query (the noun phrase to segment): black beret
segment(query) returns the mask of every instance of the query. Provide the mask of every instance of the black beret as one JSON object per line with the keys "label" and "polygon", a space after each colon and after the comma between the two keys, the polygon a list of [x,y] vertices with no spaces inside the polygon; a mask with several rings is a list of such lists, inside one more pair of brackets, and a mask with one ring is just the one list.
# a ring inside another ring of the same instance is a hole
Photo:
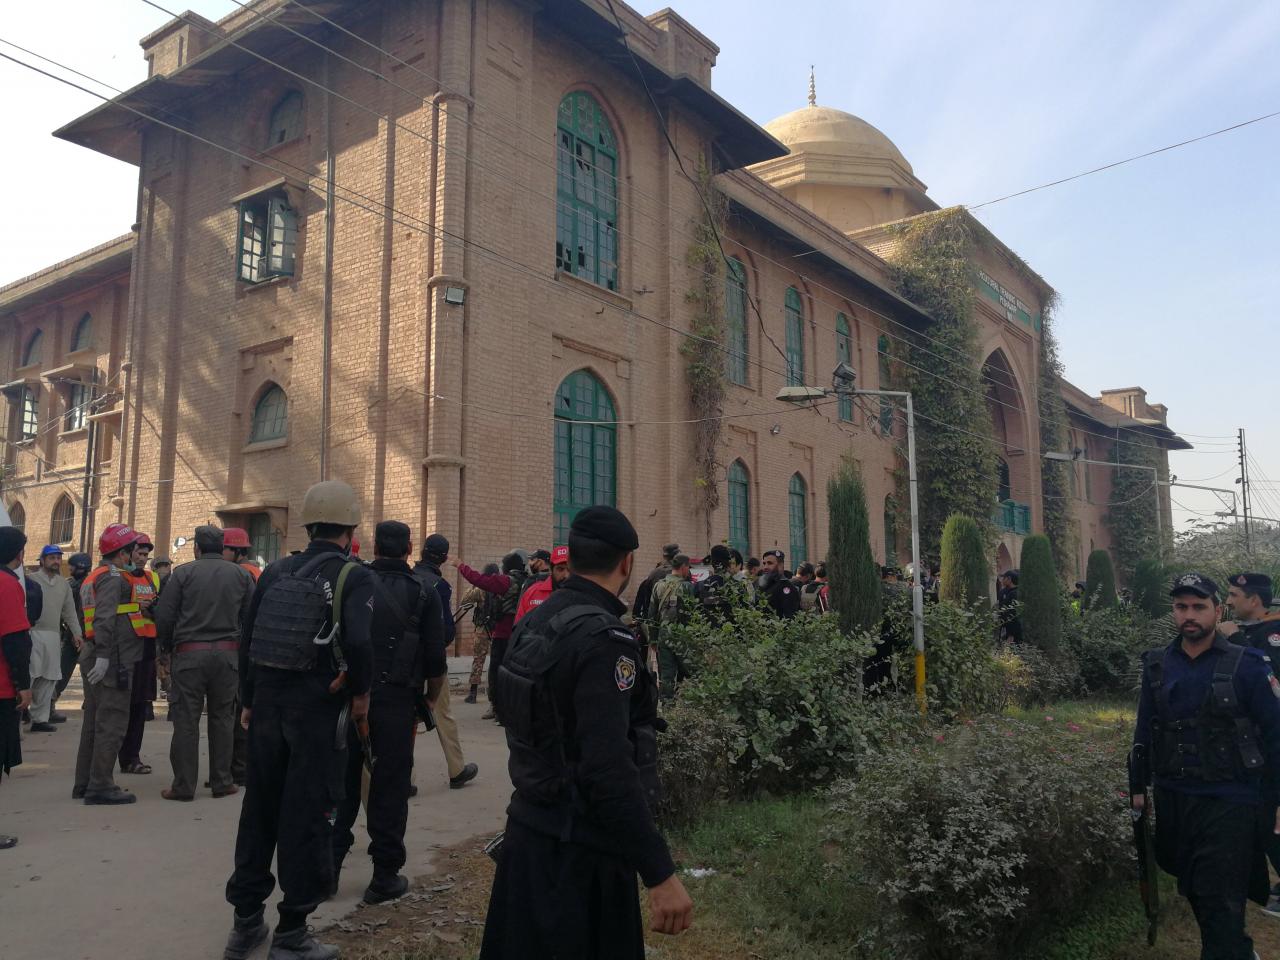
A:
{"label": "black beret", "polygon": [[615,508],[601,505],[589,507],[579,512],[572,522],[570,530],[571,535],[603,542],[620,550],[633,551],[639,548],[638,536],[634,527],[624,514]]}
{"label": "black beret", "polygon": [[1174,578],[1169,595],[1173,597],[1186,593],[1192,593],[1201,597],[1217,600],[1219,596],[1219,589],[1217,585],[1212,579],[1195,572],[1190,572]]}
{"label": "black beret", "polygon": [[433,533],[427,537],[424,543],[424,550],[428,555],[439,556],[443,557],[448,555],[450,547],[450,543],[447,538],[442,535],[437,533]]}
{"label": "black beret", "polygon": [[219,550],[223,549],[224,535],[222,528],[212,525],[202,525],[195,528],[194,537],[196,545],[202,550]]}
{"label": "black beret", "polygon": [[662,551],[664,557],[669,560],[675,557],[680,551],[680,546],[676,543],[670,543],[663,546]]}
{"label": "black beret", "polygon": [[1229,581],[1230,585],[1254,592],[1272,592],[1272,579],[1267,575],[1259,573],[1240,573],[1231,576]]}

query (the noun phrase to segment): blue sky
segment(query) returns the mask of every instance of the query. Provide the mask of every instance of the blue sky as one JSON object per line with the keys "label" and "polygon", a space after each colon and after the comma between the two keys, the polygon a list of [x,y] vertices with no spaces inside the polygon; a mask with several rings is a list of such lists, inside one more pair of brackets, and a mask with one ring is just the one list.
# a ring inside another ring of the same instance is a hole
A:
{"label": "blue sky", "polygon": [[[1280,4],[1273,2],[1020,3],[862,2],[679,0],[672,6],[721,47],[715,89],[760,123],[805,104],[809,64],[817,65],[818,102],[855,113],[879,127],[898,145],[939,204],[974,204],[1280,109]],[[1244,427],[1260,470],[1256,509],[1280,518],[1280,426],[1273,422],[1277,379],[1266,367],[1280,299],[1280,244],[1275,226],[1280,205],[1280,117],[1206,141],[978,211],[979,217],[1061,293],[1058,330],[1069,378],[1088,391],[1139,384],[1170,409],[1170,424],[1199,448],[1173,457],[1173,470],[1183,481],[1230,487],[1234,472],[1234,429]],[[0,158],[11,227],[2,283],[125,232],[134,218],[135,169],[50,138],[48,132],[97,102],[0,60],[1,114],[9,147]],[[49,55],[120,87],[128,87],[146,76],[138,40],[168,18],[137,0],[54,0],[6,10],[0,36]],[[1212,494],[1175,489],[1175,522],[1219,508]],[[228,0],[194,0],[190,8],[214,20],[235,8]]]}

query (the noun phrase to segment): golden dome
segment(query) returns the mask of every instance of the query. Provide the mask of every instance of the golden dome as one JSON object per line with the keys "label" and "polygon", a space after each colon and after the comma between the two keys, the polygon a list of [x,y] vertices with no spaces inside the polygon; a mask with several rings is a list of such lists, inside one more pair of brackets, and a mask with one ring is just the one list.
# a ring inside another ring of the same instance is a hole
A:
{"label": "golden dome", "polygon": [[909,175],[914,176],[914,172],[904,156],[887,136],[866,121],[854,115],[830,107],[808,105],[765,124],[765,130],[789,148],[793,154],[808,153],[889,161],[902,167]]}

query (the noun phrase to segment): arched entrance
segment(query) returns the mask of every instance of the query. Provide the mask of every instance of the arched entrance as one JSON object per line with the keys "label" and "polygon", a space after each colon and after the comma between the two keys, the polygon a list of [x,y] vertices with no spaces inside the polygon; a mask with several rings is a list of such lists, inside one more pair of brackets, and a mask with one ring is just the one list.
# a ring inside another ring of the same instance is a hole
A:
{"label": "arched entrance", "polygon": [[1028,444],[1027,408],[1021,388],[1004,351],[996,348],[984,361],[982,375],[993,432],[999,458],[996,475],[992,479],[992,489],[996,503],[994,521],[1003,532],[1024,535],[1031,532],[1030,504],[1035,472]]}

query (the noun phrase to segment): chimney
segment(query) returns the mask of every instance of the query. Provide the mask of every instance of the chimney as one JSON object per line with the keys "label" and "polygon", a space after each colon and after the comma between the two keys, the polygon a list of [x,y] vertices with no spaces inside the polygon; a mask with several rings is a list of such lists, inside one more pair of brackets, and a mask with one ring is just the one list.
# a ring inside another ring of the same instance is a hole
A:
{"label": "chimney", "polygon": [[664,42],[661,46],[658,61],[670,74],[677,76],[685,74],[707,88],[711,88],[711,72],[719,52],[719,47],[670,8],[666,8],[645,18],[650,25],[660,32]]}
{"label": "chimney", "polygon": [[213,45],[220,38],[221,30],[213,22],[191,11],[186,11],[140,41],[148,67],[148,77],[170,75]]}

